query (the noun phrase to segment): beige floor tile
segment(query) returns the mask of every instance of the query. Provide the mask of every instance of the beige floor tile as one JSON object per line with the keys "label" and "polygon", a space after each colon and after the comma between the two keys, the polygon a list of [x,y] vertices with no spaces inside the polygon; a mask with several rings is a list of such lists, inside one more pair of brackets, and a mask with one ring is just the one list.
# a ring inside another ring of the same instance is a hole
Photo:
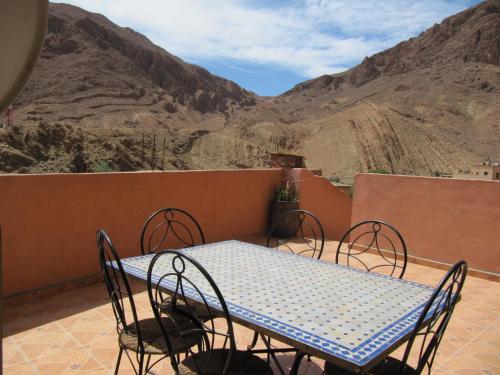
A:
{"label": "beige floor tile", "polygon": [[63,351],[78,349],[79,347],[66,332],[62,331],[53,332],[26,338],[22,341],[17,343],[21,351],[31,360],[44,356],[49,356]]}
{"label": "beige floor tile", "polygon": [[2,351],[3,359],[4,363],[8,363],[9,365],[13,365],[25,362],[27,358],[22,352],[16,343],[10,342],[3,340],[2,348],[3,352]]}
{"label": "beige floor tile", "polygon": [[20,363],[13,365],[5,365],[5,363],[4,362],[3,373],[5,375],[33,375],[37,373],[35,368],[32,364],[28,362],[23,362],[25,363]]}

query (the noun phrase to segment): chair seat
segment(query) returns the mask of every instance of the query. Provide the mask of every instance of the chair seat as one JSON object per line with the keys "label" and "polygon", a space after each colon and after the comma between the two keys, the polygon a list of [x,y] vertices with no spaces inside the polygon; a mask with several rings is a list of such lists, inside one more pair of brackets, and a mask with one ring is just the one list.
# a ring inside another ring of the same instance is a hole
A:
{"label": "chair seat", "polygon": [[[228,356],[230,351],[227,349],[218,349],[211,351],[203,352],[195,354],[187,358],[179,364],[179,375],[221,375],[223,371]],[[227,375],[272,375],[273,373],[270,367],[265,360],[250,353],[245,351],[235,351],[232,356],[229,370]],[[198,365],[202,372],[198,372]]]}
{"label": "chair seat", "polygon": [[[154,318],[151,318],[138,321],[144,347],[145,354],[168,354],[168,348],[160,328],[157,322]],[[198,344],[203,336],[199,332],[186,335],[181,339],[178,329],[170,318],[163,318],[162,323],[171,341],[173,349],[175,353],[184,353],[188,348]],[[133,323],[126,326],[126,329],[121,332],[119,336],[119,341],[122,348],[136,352],[139,350],[135,324]],[[195,329],[195,325],[189,321],[184,321],[180,326],[180,330],[184,332],[192,328]]]}
{"label": "chair seat", "polygon": [[[400,360],[390,357],[388,357],[381,363],[373,369],[366,374],[373,375],[415,375],[417,374],[416,370],[407,365],[403,373],[401,371],[402,362]],[[352,375],[355,373],[341,368],[331,363],[327,362],[326,361],[324,369],[325,370],[324,375]]]}
{"label": "chair seat", "polygon": [[172,315],[172,313],[176,314],[175,318],[177,322],[177,316],[181,316],[183,311],[190,315],[195,315],[200,321],[204,322],[213,319],[216,315],[216,311],[212,311],[212,316],[205,305],[201,304],[190,303],[188,307],[185,301],[181,298],[176,298],[176,310],[181,311],[181,314],[174,312],[173,307],[173,297],[168,294],[160,305],[160,309],[167,314]]}

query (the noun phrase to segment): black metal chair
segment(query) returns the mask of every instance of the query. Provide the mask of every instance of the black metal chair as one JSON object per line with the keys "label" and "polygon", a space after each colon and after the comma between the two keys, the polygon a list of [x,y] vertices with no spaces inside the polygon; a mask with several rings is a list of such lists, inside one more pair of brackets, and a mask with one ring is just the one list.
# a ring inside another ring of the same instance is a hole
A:
{"label": "black metal chair", "polygon": [[[141,251],[143,255],[157,252],[166,248],[189,247],[205,243],[205,239],[203,231],[201,227],[195,218],[191,214],[184,210],[176,208],[162,208],[152,213],[148,218],[145,223],[141,233]],[[164,301],[163,309],[171,308],[172,305],[167,296]]]}
{"label": "black metal chair", "polygon": [[[424,373],[425,369],[430,374],[437,350],[453,313],[455,306],[459,299],[462,288],[464,284],[467,272],[467,262],[461,261],[453,265],[438,285],[424,307],[412,332],[403,356],[401,360],[391,357],[387,358],[367,374],[380,375],[384,374],[393,375],[418,375]],[[327,362],[325,365],[325,375],[336,374],[353,375],[350,372],[340,369],[336,366]],[[415,366],[408,365],[408,361],[414,347],[418,348],[418,355]],[[290,374],[297,374],[298,367],[295,363]],[[417,340],[421,342],[417,345]]]}
{"label": "black metal chair", "polygon": [[[350,266],[360,266],[370,272],[374,270],[383,273],[385,272],[391,276],[402,278],[406,269],[407,261],[407,250],[405,242],[398,230],[390,224],[379,220],[369,220],[358,223],[347,231],[341,239],[337,249],[335,260],[337,264],[341,263]],[[377,256],[378,261],[373,264],[373,257],[371,260],[369,255]]]}
{"label": "black metal chair", "polygon": [[154,253],[166,248],[189,247],[205,243],[205,239],[203,231],[201,227],[194,217],[189,213],[181,209],[173,208],[163,208],[156,211],[147,218],[141,233],[141,250],[142,254]]}
{"label": "black metal chair", "polygon": [[[100,229],[97,233],[97,245],[99,253],[100,266],[106,288],[110,298],[117,325],[119,352],[114,374],[118,372],[124,350],[136,374],[145,374],[162,359],[170,354],[169,349],[165,341],[163,331],[172,332],[172,324],[170,320],[162,319],[162,329],[155,318],[139,320],[132,292],[118,254],[107,233]],[[179,323],[193,325],[184,315],[176,314]],[[185,345],[197,345],[201,338],[200,334],[191,341],[186,342]],[[160,355],[159,359],[150,365],[150,360],[152,355]],[[178,350],[175,354],[186,351],[186,347],[177,346],[174,350]],[[133,355],[138,365],[134,364]],[[116,267],[111,267],[112,263]]]}
{"label": "black metal chair", "polygon": [[288,250],[295,254],[307,256],[318,259],[321,258],[324,246],[324,230],[322,225],[318,218],[312,213],[305,210],[300,209],[288,211],[279,216],[273,224],[268,232],[267,241],[267,247],[280,248]]}
{"label": "black metal chair", "polygon": [[[231,317],[225,301],[218,287],[205,269],[195,260],[184,253],[173,250],[166,250],[156,254],[150,264],[148,272],[147,284],[149,297],[154,314],[158,322],[168,318],[177,328],[175,337],[172,332],[163,331],[170,354],[171,364],[176,374],[186,375],[191,374],[203,375],[256,374],[271,375],[272,371],[264,360],[246,351],[237,350]],[[178,324],[176,317],[172,315],[181,313],[194,322],[196,327],[185,326]],[[200,334],[204,337],[196,352],[188,344],[193,341],[192,337]],[[167,293],[173,303],[173,308],[168,310],[163,309],[165,289],[170,289]],[[182,349],[186,351],[186,358],[180,362],[180,357],[173,354]],[[198,311],[208,312],[210,320],[201,319],[198,315]],[[172,337],[178,338],[175,342]],[[228,342],[229,348],[225,349]]]}

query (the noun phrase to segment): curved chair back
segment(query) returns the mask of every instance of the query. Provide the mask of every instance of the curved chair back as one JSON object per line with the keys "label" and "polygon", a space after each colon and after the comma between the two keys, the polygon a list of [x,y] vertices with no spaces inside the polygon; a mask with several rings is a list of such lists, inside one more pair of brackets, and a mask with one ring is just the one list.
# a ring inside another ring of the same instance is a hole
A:
{"label": "curved chair back", "polygon": [[270,228],[267,238],[267,247],[272,247],[278,249],[282,249],[290,251],[295,254],[307,256],[318,259],[321,258],[324,246],[324,230],[322,225],[318,218],[311,212],[299,209],[286,212],[278,217]]}
{"label": "curved chair back", "polygon": [[[178,359],[173,353],[177,352],[176,345],[186,349],[187,357],[191,356],[195,363],[198,375],[209,374],[211,368],[216,367],[215,362],[220,363],[221,357],[212,353],[218,345],[229,343],[229,350],[225,351],[225,357],[221,360],[225,361],[223,374],[227,373],[232,355],[236,350],[236,345],[233,327],[227,305],[219,289],[207,271],[193,258],[181,252],[174,250],[165,250],[156,254],[152,260],[148,269],[147,282],[148,293],[153,312],[158,322],[165,318],[169,319],[170,324],[160,324],[170,353],[170,357],[175,373],[178,373]],[[203,338],[202,343],[194,353],[189,343],[194,336],[200,337],[200,333]],[[183,325],[179,315],[185,316],[192,324]],[[164,327],[173,325],[175,330],[167,333]],[[172,305],[169,309],[163,308],[165,301]],[[208,355],[199,356],[200,351]]]}
{"label": "curved chair back", "polygon": [[375,271],[399,278],[403,278],[407,263],[407,250],[405,242],[398,230],[390,224],[379,220],[369,220],[358,223],[347,231],[341,239],[336,252],[336,264],[342,263],[351,266],[364,268],[367,272]]}
{"label": "curved chair back", "polygon": [[429,374],[437,351],[437,350],[447,327],[464,284],[467,272],[467,263],[464,261],[460,261],[453,266],[446,274],[437,287],[423,309],[417,322],[414,330],[408,342],[402,362],[401,374],[404,374],[408,359],[414,345],[418,347],[415,342],[417,338],[421,337],[422,341],[419,349],[418,364],[416,367],[416,373],[421,374],[426,368]]}
{"label": "curved chair back", "polygon": [[205,243],[205,237],[200,225],[191,214],[186,211],[175,208],[163,208],[156,211],[147,218],[141,233],[141,254],[154,253],[166,248],[190,247],[196,245]]}
{"label": "curved chair back", "polygon": [[[97,245],[99,254],[100,266],[106,288],[109,295],[115,316],[118,335],[123,331],[130,334],[129,330],[132,322],[135,330],[132,334],[136,335],[138,339],[137,341],[138,345],[136,352],[144,352],[144,348],[135,305],[133,297],[128,281],[117,252],[108,234],[103,230],[97,231]],[[128,314],[132,314],[130,320]]]}

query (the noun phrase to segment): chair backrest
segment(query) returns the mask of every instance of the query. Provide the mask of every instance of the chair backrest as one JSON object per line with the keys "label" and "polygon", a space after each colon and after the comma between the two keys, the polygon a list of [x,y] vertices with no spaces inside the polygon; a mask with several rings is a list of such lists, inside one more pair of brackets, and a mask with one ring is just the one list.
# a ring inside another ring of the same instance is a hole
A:
{"label": "chair backrest", "polygon": [[200,225],[190,213],[181,209],[173,208],[163,208],[156,211],[147,218],[141,233],[141,250],[142,254],[154,253],[167,248],[190,247],[196,245],[205,243],[205,239],[204,234]]}
{"label": "chair backrest", "polygon": [[[108,234],[102,229],[97,232],[97,245],[99,256],[100,266],[106,288],[110,298],[116,321],[118,335],[123,331],[128,333],[129,327],[134,327],[133,334],[137,336],[138,342],[137,352],[143,352],[144,348],[135,305],[132,292],[117,252]],[[135,325],[131,326],[132,322]]]}
{"label": "chair backrest", "polygon": [[281,215],[275,220],[268,233],[267,240],[267,247],[287,250],[293,253],[320,259],[322,255],[324,246],[324,230],[322,225],[318,218],[311,212],[299,209],[288,211]]}
{"label": "chair backrest", "polygon": [[[219,289],[207,271],[193,258],[181,252],[174,250],[165,250],[156,254],[150,264],[147,277],[147,287],[150,301],[155,317],[160,324],[169,350],[172,366],[177,374],[178,366],[176,354],[181,346],[188,356],[192,356],[199,375],[210,373],[209,369],[214,366],[212,362],[221,360],[220,356],[211,356],[212,352],[220,345],[229,343],[229,349],[226,356],[223,374],[227,373],[232,356],[236,348],[234,333],[229,311],[225,301]],[[192,339],[194,334],[203,337],[203,345],[196,352],[192,352]],[[203,361],[197,361],[195,354],[201,351],[208,352]],[[184,319],[179,319],[179,315],[189,319],[192,324],[183,324]],[[173,326],[177,329],[166,332],[163,326]],[[170,304],[171,308],[164,308],[165,300]],[[162,319],[168,318],[169,324],[162,324]]]}
{"label": "chair backrest", "polygon": [[[408,342],[402,362],[401,374],[404,374],[410,354],[414,346],[419,347],[418,364],[415,368],[420,375],[426,368],[429,374],[438,348],[451,317],[465,281],[467,270],[467,263],[464,261],[460,261],[453,266],[443,278],[436,288],[423,309]],[[421,338],[421,344],[417,346],[416,339]]]}
{"label": "chair backrest", "polygon": [[379,220],[367,220],[359,223],[352,227],[344,234],[339,243],[336,254],[336,264],[340,263],[355,267],[357,266],[363,268],[369,272],[374,271],[387,274],[395,277],[402,278],[406,269],[407,261],[407,251],[406,244],[402,236],[396,228],[390,224]]}

